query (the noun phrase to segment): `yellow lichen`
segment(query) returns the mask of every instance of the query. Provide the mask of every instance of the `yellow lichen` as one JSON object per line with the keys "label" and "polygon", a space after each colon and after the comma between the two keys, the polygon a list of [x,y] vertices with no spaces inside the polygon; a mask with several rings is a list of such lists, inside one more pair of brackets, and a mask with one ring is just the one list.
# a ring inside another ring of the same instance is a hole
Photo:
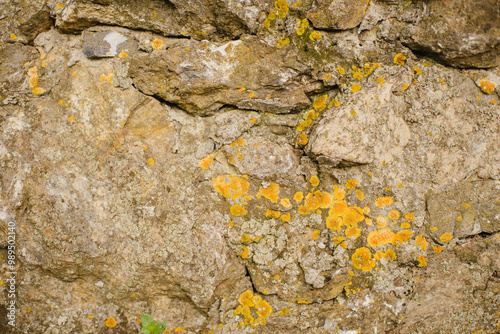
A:
{"label": "yellow lichen", "polygon": [[479,81],[480,87],[483,92],[487,94],[491,94],[495,89],[497,85],[493,81],[485,79],[483,79]]}
{"label": "yellow lichen", "polygon": [[298,27],[296,31],[296,32],[299,36],[303,35],[305,31],[309,26],[309,21],[306,19],[300,20],[298,19],[296,20],[300,22]]}
{"label": "yellow lichen", "polygon": [[75,118],[72,116],[71,116],[67,118],[67,121],[70,122],[75,122]]}
{"label": "yellow lichen", "polygon": [[276,0],[274,4],[277,12],[277,16],[280,18],[284,18],[287,16],[289,9],[289,5],[287,1],[285,0]]}
{"label": "yellow lichen", "polygon": [[342,66],[338,66],[337,69],[337,71],[340,73],[338,74],[345,75],[345,70]]}
{"label": "yellow lichen", "polygon": [[313,107],[321,111],[325,109],[326,108],[326,104],[328,100],[328,96],[329,95],[325,94],[316,99],[313,104]]}
{"label": "yellow lichen", "polygon": [[255,196],[259,199],[263,197],[269,200],[273,203],[277,203],[277,202],[279,198],[279,185],[273,182],[265,188],[261,186],[259,189],[259,193]]}
{"label": "yellow lichen", "polygon": [[388,206],[392,205],[393,201],[392,197],[386,196],[385,197],[381,197],[377,198],[374,204],[378,207],[381,208],[385,208],[383,207]]}
{"label": "yellow lichen", "polygon": [[371,253],[369,249],[365,247],[357,248],[351,258],[353,264],[355,268],[360,269],[364,271],[369,271],[374,268],[376,264],[372,257]]}
{"label": "yellow lichen", "polygon": [[435,246],[433,245],[432,247],[435,253],[438,254],[442,252],[444,248],[443,247],[438,245],[439,246]]}
{"label": "yellow lichen", "polygon": [[118,55],[118,58],[125,58],[129,56],[123,49]]}
{"label": "yellow lichen", "polygon": [[298,137],[295,145],[304,146],[308,143],[308,138],[306,134],[302,132]]}
{"label": "yellow lichen", "polygon": [[239,91],[240,93],[245,91],[247,89],[244,87],[242,87],[238,89],[238,93]]}
{"label": "yellow lichen", "polygon": [[304,197],[303,192],[299,191],[294,194],[293,199],[298,203],[300,203],[303,199]]}
{"label": "yellow lichen", "polygon": [[402,54],[401,53],[397,53],[394,58],[394,63],[401,66],[405,64],[406,57]]}
{"label": "yellow lichen", "polygon": [[256,117],[252,117],[250,120],[251,123],[255,123],[257,119]]}
{"label": "yellow lichen", "polygon": [[407,220],[413,222],[414,220],[414,214],[413,212],[409,212],[405,214],[404,217]]}
{"label": "yellow lichen", "polygon": [[270,210],[272,209],[267,209],[265,216],[269,218],[279,218],[281,214],[280,211]]}
{"label": "yellow lichen", "polygon": [[213,162],[217,154],[217,152],[215,153],[210,154],[201,160],[198,164],[199,167],[205,170],[208,170],[210,166]]}
{"label": "yellow lichen", "polygon": [[440,241],[444,243],[447,243],[451,241],[453,237],[453,235],[449,233],[445,233],[440,236]]}
{"label": "yellow lichen", "polygon": [[358,185],[358,181],[354,179],[349,179],[346,181],[345,188],[348,189],[353,189]]}
{"label": "yellow lichen", "polygon": [[320,115],[311,109],[305,115],[305,119],[298,124],[297,129],[298,132],[302,132],[305,128],[312,124],[313,120],[317,118]]}
{"label": "yellow lichen", "polygon": [[400,218],[400,212],[394,209],[392,211],[391,209],[387,215],[388,218],[392,220],[396,220]]}
{"label": "yellow lichen", "polygon": [[382,228],[386,227],[388,223],[388,219],[387,218],[382,216],[378,216],[376,219],[377,226],[380,228]]}
{"label": "yellow lichen", "polygon": [[315,41],[320,39],[322,38],[322,34],[321,33],[317,31],[313,31],[309,36],[309,37],[311,41]]}
{"label": "yellow lichen", "polygon": [[28,71],[29,81],[29,85],[32,90],[38,86],[38,81],[39,79],[37,66],[32,66]]}
{"label": "yellow lichen", "polygon": [[318,186],[320,181],[319,182],[319,178],[315,175],[312,175],[309,181],[313,187],[317,187]]}
{"label": "yellow lichen", "polygon": [[422,71],[416,64],[413,71],[415,73],[413,74],[419,75],[423,72]]}
{"label": "yellow lichen", "polygon": [[353,65],[351,69],[351,73],[354,79],[359,80],[360,80],[364,77],[363,76],[361,72],[361,68],[356,67],[358,66]]}
{"label": "yellow lichen", "polygon": [[40,87],[37,87],[32,90],[32,94],[36,95],[40,95],[44,93],[44,89]]}
{"label": "yellow lichen", "polygon": [[387,244],[394,243],[396,238],[396,236],[391,230],[387,228],[382,229],[370,232],[367,237],[367,242],[370,247],[376,247]]}
{"label": "yellow lichen", "polygon": [[230,212],[232,215],[237,217],[246,215],[248,212],[242,205],[238,204],[235,204],[230,207]]}
{"label": "yellow lichen", "polygon": [[16,40],[17,38],[17,37],[13,32],[12,34],[11,32],[10,37],[12,40]]}
{"label": "yellow lichen", "polygon": [[230,197],[235,200],[242,196],[246,195],[250,187],[250,183],[243,177],[239,177],[232,175],[225,175],[230,181],[228,184],[223,176],[219,176],[216,178],[212,179],[212,183],[215,190],[226,198]]}
{"label": "yellow lichen", "polygon": [[409,230],[402,230],[398,232],[397,232],[395,236],[395,240],[401,243],[406,242],[410,239],[413,232]]}
{"label": "yellow lichen", "polygon": [[378,82],[376,83],[383,84],[385,81],[385,79],[381,77],[377,77],[376,81]]}
{"label": "yellow lichen", "polygon": [[400,225],[402,229],[408,229],[412,226],[407,222],[402,222],[404,223],[400,223],[402,224]]}
{"label": "yellow lichen", "polygon": [[361,85],[357,84],[353,84],[351,87],[351,91],[354,93],[359,92],[361,88]]}
{"label": "yellow lichen", "polygon": [[110,73],[107,75],[102,74],[100,77],[100,82],[102,82],[106,81],[111,84],[113,83],[113,79],[114,75],[113,73]]}
{"label": "yellow lichen", "polygon": [[332,216],[328,216],[326,219],[326,227],[331,230],[340,233],[343,223],[343,219],[342,217]]}
{"label": "yellow lichen", "polygon": [[360,236],[362,231],[361,229],[357,227],[357,223],[355,223],[351,226],[347,228],[346,227],[345,234],[347,237],[351,237],[355,239],[359,237]]}
{"label": "yellow lichen", "polygon": [[106,327],[110,328],[114,328],[115,327],[117,323],[115,319],[111,317],[108,317],[105,323]]}
{"label": "yellow lichen", "polygon": [[61,3],[57,3],[56,7],[58,8],[56,9],[62,9],[64,6],[65,5]]}
{"label": "yellow lichen", "polygon": [[284,222],[289,222],[290,220],[290,213],[286,213],[282,215],[281,215],[280,219]]}
{"label": "yellow lichen", "polygon": [[240,255],[239,256],[243,259],[248,259],[249,255],[249,249],[245,246],[241,248],[242,252],[238,254]]}
{"label": "yellow lichen", "polygon": [[164,44],[163,40],[159,39],[155,39],[151,42],[151,46],[152,46],[154,50],[162,50],[164,46]]}
{"label": "yellow lichen", "polygon": [[374,258],[379,261],[381,261],[382,258],[384,258],[392,262],[394,260],[397,258],[395,251],[393,249],[389,249],[384,252],[383,252],[379,250],[374,254]]}
{"label": "yellow lichen", "polygon": [[356,196],[359,201],[363,201],[364,199],[364,194],[361,190],[357,189],[356,190]]}
{"label": "yellow lichen", "polygon": [[419,261],[419,263],[418,267],[426,267],[427,265],[426,259],[424,255],[420,255],[417,260]]}
{"label": "yellow lichen", "polygon": [[153,158],[148,158],[147,161],[150,166],[153,166],[155,163]]}
{"label": "yellow lichen", "polygon": [[253,98],[255,95],[255,91],[254,93],[253,91],[249,93],[248,96],[249,98]]}
{"label": "yellow lichen", "polygon": [[174,332],[177,333],[185,333],[185,330],[183,328],[179,327],[178,327],[174,329]]}
{"label": "yellow lichen", "polygon": [[345,197],[346,192],[345,189],[339,187],[334,190],[333,195],[337,200],[343,200]]}
{"label": "yellow lichen", "polygon": [[278,42],[277,47],[277,48],[281,48],[286,45],[290,43],[290,39],[286,37],[281,38]]}
{"label": "yellow lichen", "polygon": [[415,246],[420,247],[421,250],[426,250],[428,245],[427,241],[426,241],[425,237],[421,236],[417,236],[416,239]]}
{"label": "yellow lichen", "polygon": [[404,91],[408,89],[410,85],[408,84],[403,84],[402,87],[403,92]]}
{"label": "yellow lichen", "polygon": [[318,238],[321,232],[318,230],[316,230],[312,232],[311,235],[312,239],[315,240]]}

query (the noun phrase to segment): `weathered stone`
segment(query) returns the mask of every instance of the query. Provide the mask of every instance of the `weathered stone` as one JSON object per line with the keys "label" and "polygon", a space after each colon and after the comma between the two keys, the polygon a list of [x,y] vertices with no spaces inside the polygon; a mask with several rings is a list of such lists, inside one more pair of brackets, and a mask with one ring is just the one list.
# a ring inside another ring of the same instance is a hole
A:
{"label": "weathered stone", "polygon": [[314,0],[312,8],[307,13],[307,17],[312,23],[315,28],[323,29],[342,30],[351,29],[357,26],[362,22],[365,13],[368,7],[369,0],[355,0],[357,1],[341,0],[332,1],[326,0]]}
{"label": "weathered stone", "polygon": [[500,186],[497,181],[478,181],[474,182],[463,182],[459,184],[451,189],[431,195],[427,201],[427,206],[429,213],[429,226],[437,228],[434,232],[431,227],[431,235],[438,240],[445,233],[452,234],[454,238],[461,238],[479,234],[483,232],[488,233],[494,233],[500,231]]}
{"label": "weathered stone", "polygon": [[102,31],[104,32],[83,33],[83,52],[88,58],[92,58],[115,57],[124,52],[123,56],[127,56],[132,55],[137,52],[137,41],[126,37],[117,32],[111,31]]}

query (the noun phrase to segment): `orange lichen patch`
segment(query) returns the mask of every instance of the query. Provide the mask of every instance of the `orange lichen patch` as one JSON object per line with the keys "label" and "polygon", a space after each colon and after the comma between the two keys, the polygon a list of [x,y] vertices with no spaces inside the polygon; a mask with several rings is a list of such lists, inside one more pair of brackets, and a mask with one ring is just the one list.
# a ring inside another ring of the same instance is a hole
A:
{"label": "orange lichen patch", "polygon": [[321,111],[325,109],[326,108],[326,104],[328,100],[328,96],[329,95],[325,94],[316,99],[313,104],[313,107],[316,109]]}
{"label": "orange lichen patch", "polygon": [[407,220],[413,222],[414,220],[414,214],[413,212],[409,212],[405,214],[404,217]]}
{"label": "orange lichen patch", "polygon": [[331,195],[325,192],[320,192],[322,191],[318,190],[313,193],[308,193],[305,198],[304,204],[303,206],[309,211],[313,211],[318,209],[321,208],[325,209],[331,206],[333,202],[333,199]]}
{"label": "orange lichen patch", "polygon": [[381,64],[379,63],[364,63],[362,70],[364,74],[365,77],[369,76],[376,68],[381,67]]}
{"label": "orange lichen patch", "polygon": [[361,88],[361,85],[357,84],[353,84],[351,87],[351,91],[354,93],[359,92]]}
{"label": "orange lichen patch", "polygon": [[364,215],[362,214],[362,210],[356,207],[348,207],[343,217],[344,217],[344,224],[348,227],[356,226],[356,224],[364,220]]}
{"label": "orange lichen patch", "polygon": [[435,246],[433,245],[432,247],[434,252],[437,254],[441,253],[442,252],[444,248],[441,246]]}
{"label": "orange lichen patch", "polygon": [[317,113],[312,109],[305,114],[305,119],[298,124],[297,129],[298,132],[302,132],[305,128],[311,125],[314,119],[315,119],[320,115]]}
{"label": "orange lichen patch", "polygon": [[401,243],[406,242],[410,239],[413,232],[409,230],[403,230],[396,233],[395,240]]}
{"label": "orange lichen patch", "polygon": [[412,226],[407,222],[402,222],[404,223],[401,223],[400,227],[403,229],[408,229]]}
{"label": "orange lichen patch", "polygon": [[102,82],[106,81],[111,84],[113,83],[113,77],[114,77],[113,73],[110,73],[107,75],[102,74],[100,77],[100,82]]}
{"label": "orange lichen patch", "polygon": [[312,175],[309,181],[313,187],[317,187],[319,184],[319,179],[316,175]]}
{"label": "orange lichen patch", "polygon": [[388,214],[387,215],[388,218],[392,220],[396,220],[400,218],[400,215],[399,211],[395,210],[390,210]]}
{"label": "orange lichen patch", "polygon": [[32,66],[28,71],[29,81],[29,85],[32,90],[38,86],[38,81],[39,79],[37,66]]}
{"label": "orange lichen patch", "polygon": [[340,233],[343,223],[343,218],[341,217],[328,216],[326,219],[326,227],[331,230]]}
{"label": "orange lichen patch", "polygon": [[422,71],[416,64],[413,71],[414,74],[418,75],[422,74]]}
{"label": "orange lichen patch", "polygon": [[430,227],[430,231],[434,232],[437,231],[437,227],[433,226],[434,227]]}
{"label": "orange lichen patch", "polygon": [[265,216],[268,217],[272,218],[276,218],[276,219],[280,217],[281,214],[280,211],[270,210],[272,209],[267,209]]}
{"label": "orange lichen patch", "polygon": [[230,207],[230,212],[232,215],[237,217],[246,215],[248,212],[242,205],[238,204],[235,204]]}
{"label": "orange lichen patch", "polygon": [[366,206],[366,208],[365,206],[362,210],[364,215],[366,215],[370,214],[371,210],[370,208]]}
{"label": "orange lichen patch", "polygon": [[250,121],[251,123],[255,123],[257,119],[255,116],[251,118]]}
{"label": "orange lichen patch", "polygon": [[286,45],[290,43],[290,39],[286,37],[282,37],[278,42],[277,44],[277,48],[281,48]]}
{"label": "orange lichen patch", "polygon": [[403,84],[402,87],[403,92],[404,91],[408,89],[410,85],[408,84]]}
{"label": "orange lichen patch", "polygon": [[17,37],[13,32],[12,34],[11,32],[10,37],[12,40],[16,40],[17,38]]}
{"label": "orange lichen patch", "polygon": [[201,160],[199,161],[198,166],[203,169],[206,170],[208,170],[210,166],[213,162],[215,157],[217,156],[218,152],[210,154]]}
{"label": "orange lichen patch", "polygon": [[147,161],[150,166],[153,166],[155,163],[153,158],[148,158]]}
{"label": "orange lichen patch", "polygon": [[261,318],[265,318],[272,314],[272,308],[267,301],[263,300],[261,301],[255,305],[257,315]]}
{"label": "orange lichen patch", "polygon": [[379,261],[383,258],[388,259],[386,260],[392,261],[396,259],[397,257],[395,252],[393,249],[389,249],[384,252],[383,252],[379,250],[374,254],[374,258]]}
{"label": "orange lichen patch", "polygon": [[274,4],[277,12],[277,16],[280,18],[284,18],[287,16],[289,9],[289,5],[286,0],[276,0]]}
{"label": "orange lichen patch", "polygon": [[151,43],[151,47],[152,46],[154,50],[159,50],[163,49],[164,45],[164,44],[163,40],[155,38]]}
{"label": "orange lichen patch", "polygon": [[212,183],[215,190],[226,198],[230,197],[234,200],[242,196],[246,195],[250,187],[250,183],[243,177],[239,177],[232,175],[227,175],[230,181],[228,184],[223,176],[219,176],[216,178],[212,179]]}
{"label": "orange lichen patch", "polygon": [[348,206],[346,202],[342,200],[337,200],[332,202],[331,208],[329,211],[329,216],[335,217],[344,216],[347,212],[347,210]]}
{"label": "orange lichen patch", "polygon": [[337,71],[340,73],[338,74],[345,75],[345,70],[342,66],[338,66],[337,69]]}
{"label": "orange lichen patch", "polygon": [[376,219],[377,226],[380,228],[382,228],[386,227],[388,223],[388,219],[387,218],[382,216],[378,216]]}
{"label": "orange lichen patch", "polygon": [[368,226],[371,226],[373,224],[373,220],[369,218],[367,218],[366,217],[365,222]]}
{"label": "orange lichen patch", "polygon": [[483,92],[487,94],[491,94],[495,89],[497,85],[492,81],[485,79],[483,79],[479,81],[480,87]]}
{"label": "orange lichen patch", "polygon": [[490,102],[491,104],[495,104],[498,102],[494,99],[491,99]]}
{"label": "orange lichen patch", "polygon": [[245,146],[245,140],[243,139],[239,139],[235,141],[230,144],[231,147],[236,147],[234,146],[241,147]]}
{"label": "orange lichen patch", "polygon": [[114,328],[115,327],[117,323],[115,319],[111,317],[108,317],[105,323],[106,327],[110,328]]}
{"label": "orange lichen patch", "polygon": [[356,196],[359,201],[363,201],[364,199],[364,194],[361,190],[357,189],[356,190]]}
{"label": "orange lichen patch", "polygon": [[418,267],[426,267],[427,265],[426,259],[424,255],[420,255],[417,260],[419,261],[419,263]]}
{"label": "orange lichen patch", "polygon": [[281,215],[280,219],[284,222],[289,222],[290,220],[290,213],[286,213],[286,214]]}
{"label": "orange lichen patch", "polygon": [[230,220],[228,224],[229,228],[230,227],[234,226],[234,222]]}
{"label": "orange lichen patch", "polygon": [[178,327],[174,329],[174,332],[177,333],[185,333],[185,330],[183,328],[179,327]]}
{"label": "orange lichen patch", "polygon": [[332,75],[330,73],[326,73],[322,76],[322,80],[324,81],[328,81],[332,79]]}
{"label": "orange lichen patch", "polygon": [[343,200],[345,197],[346,192],[345,189],[341,188],[337,187],[339,188],[334,189],[333,196],[338,200]]}
{"label": "orange lichen patch", "polygon": [[243,92],[247,89],[244,87],[242,87],[238,89],[238,92]]}
{"label": "orange lichen patch", "polygon": [[92,319],[95,318],[91,315],[88,315],[87,317],[88,319]]}
{"label": "orange lichen patch", "polygon": [[322,34],[321,33],[317,31],[313,31],[309,36],[309,38],[311,41],[315,41],[320,39],[322,38]]}
{"label": "orange lichen patch", "polygon": [[259,193],[255,196],[259,199],[263,197],[269,200],[273,203],[277,203],[277,202],[279,198],[279,185],[275,183],[271,183],[270,185],[265,188],[261,186],[259,189]]}
{"label": "orange lichen patch", "polygon": [[386,197],[380,197],[375,200],[375,206],[379,207],[380,208],[385,208],[383,207],[388,206],[392,205],[393,201],[392,197],[388,196],[384,196]]}
{"label": "orange lichen patch", "polygon": [[401,53],[397,53],[394,58],[394,63],[401,66],[405,64],[406,57],[402,54]]}
{"label": "orange lichen patch", "polygon": [[58,8],[56,9],[62,9],[64,6],[65,5],[61,3],[57,3],[56,7]]}
{"label": "orange lichen patch", "polygon": [[348,189],[353,189],[358,185],[358,181],[354,179],[349,179],[346,181],[345,188]]}
{"label": "orange lichen patch", "polygon": [[71,117],[68,117],[67,121],[70,122],[75,122],[75,118],[73,116],[69,116]]}
{"label": "orange lichen patch", "polygon": [[372,257],[371,253],[369,249],[365,247],[357,248],[351,258],[353,264],[355,268],[360,269],[364,271],[369,271],[374,268],[376,264]]}
{"label": "orange lichen patch", "polygon": [[309,21],[306,19],[301,20],[297,19],[298,22],[300,22],[298,27],[296,31],[296,32],[299,36],[303,35],[305,31],[309,26]]}
{"label": "orange lichen patch", "polygon": [[302,132],[303,133],[300,133],[296,141],[296,145],[303,146],[307,145],[308,141],[308,138],[306,134]]}
{"label": "orange lichen patch", "polygon": [[239,256],[243,259],[248,259],[249,255],[249,249],[245,246],[241,248],[242,252],[238,254],[240,255]]}
{"label": "orange lichen patch", "polygon": [[44,89],[40,87],[37,87],[32,90],[32,94],[36,95],[40,95],[44,93]]}
{"label": "orange lichen patch", "polygon": [[253,297],[254,297],[253,293],[251,290],[247,290],[241,294],[238,299],[238,302],[243,306],[252,307],[255,305],[253,301]]}
{"label": "orange lichen patch", "polygon": [[358,224],[353,224],[353,225],[347,228],[346,227],[345,234],[347,237],[351,237],[355,239],[359,237],[361,235],[362,229],[358,228],[357,225]]}
{"label": "orange lichen patch", "polygon": [[383,84],[385,81],[385,79],[381,77],[377,77],[376,82],[380,84]]}
{"label": "orange lichen patch", "polygon": [[396,236],[390,229],[386,228],[382,229],[370,232],[368,236],[367,237],[367,242],[370,247],[376,247],[387,244],[394,243],[396,238]]}
{"label": "orange lichen patch", "polygon": [[294,194],[293,199],[298,203],[300,203],[303,199],[304,197],[303,192],[299,191]]}
{"label": "orange lichen patch", "polygon": [[243,234],[241,238],[241,242],[244,243],[258,242],[262,237],[263,236],[258,236],[254,238],[252,238],[246,234]]}
{"label": "orange lichen patch", "polygon": [[428,245],[427,241],[426,241],[425,237],[421,236],[417,236],[416,239],[415,246],[420,247],[421,250],[426,250]]}
{"label": "orange lichen patch", "polygon": [[289,199],[288,198],[284,198],[280,200],[280,204],[284,207],[286,208],[290,208],[292,205]]}
{"label": "orange lichen patch", "polygon": [[312,239],[315,240],[318,238],[321,232],[318,230],[316,230],[312,232],[311,235]]}
{"label": "orange lichen patch", "polygon": [[447,243],[451,241],[453,237],[453,235],[449,233],[445,233],[440,236],[440,241],[444,243]]}
{"label": "orange lichen patch", "polygon": [[123,49],[118,55],[118,58],[125,58],[129,56]]}

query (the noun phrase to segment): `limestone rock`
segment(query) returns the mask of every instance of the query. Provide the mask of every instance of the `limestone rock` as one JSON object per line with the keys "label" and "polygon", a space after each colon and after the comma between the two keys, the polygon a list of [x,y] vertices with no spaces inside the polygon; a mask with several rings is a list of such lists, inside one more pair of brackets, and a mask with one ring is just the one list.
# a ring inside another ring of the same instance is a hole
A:
{"label": "limestone rock", "polygon": [[311,9],[307,13],[307,17],[312,23],[315,28],[322,29],[342,30],[351,29],[357,26],[362,22],[365,13],[368,7],[368,1],[363,0],[359,1],[337,0],[338,1],[319,0],[315,0]]}

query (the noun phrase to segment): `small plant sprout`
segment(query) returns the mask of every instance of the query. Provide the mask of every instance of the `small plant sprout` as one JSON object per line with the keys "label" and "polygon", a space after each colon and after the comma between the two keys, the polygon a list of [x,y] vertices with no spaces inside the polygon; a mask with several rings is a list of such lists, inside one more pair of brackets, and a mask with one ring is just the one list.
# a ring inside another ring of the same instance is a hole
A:
{"label": "small plant sprout", "polygon": [[157,324],[153,318],[150,314],[143,314],[141,318],[141,323],[143,327],[140,331],[140,333],[149,334],[159,334],[164,332],[166,328],[166,321]]}

